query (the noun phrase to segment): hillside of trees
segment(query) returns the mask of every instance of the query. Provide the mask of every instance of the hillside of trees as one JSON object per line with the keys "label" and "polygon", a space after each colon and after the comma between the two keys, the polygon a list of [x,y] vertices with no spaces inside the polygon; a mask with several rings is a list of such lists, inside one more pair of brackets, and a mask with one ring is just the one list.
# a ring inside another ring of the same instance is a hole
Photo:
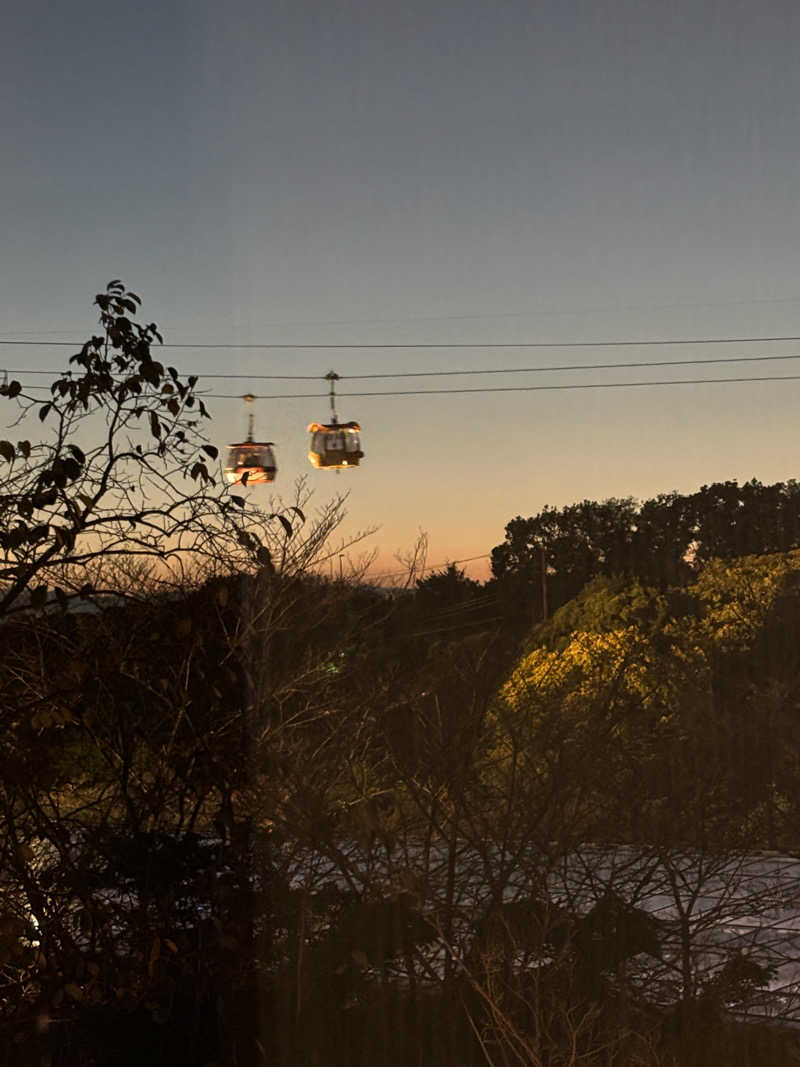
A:
{"label": "hillside of trees", "polygon": [[[44,404],[9,382],[0,392],[52,432],[42,443],[0,442],[7,487],[0,506],[0,626],[0,1065],[61,1067],[162,1064],[172,1067],[412,1067],[664,1067],[797,1063],[797,1005],[786,990],[800,961],[800,947],[728,935],[736,921],[773,927],[795,898],[800,810],[800,553],[793,539],[797,487],[726,484],[656,501],[588,503],[511,522],[484,586],[450,566],[391,598],[363,583],[319,576],[342,510],[335,504],[313,521],[301,502],[269,515],[217,486],[193,384],[154,359],[156,327],[136,328],[133,295],[116,283],[98,297],[102,328]],[[95,451],[77,442],[71,424],[126,428],[121,448],[108,431]],[[129,470],[158,481],[137,497]]]}
{"label": "hillside of trees", "polygon": [[[507,601],[524,595],[529,622],[540,621],[545,614],[578,595],[588,581],[600,576],[625,576],[657,588],[687,585],[708,561],[756,554],[786,552],[800,546],[800,484],[794,481],[765,485],[754,479],[740,486],[735,480],[707,485],[692,494],[666,493],[640,503],[631,498],[583,502],[560,508],[547,507],[531,518],[516,517],[506,525],[504,542],[492,549],[492,573],[499,590],[505,592]],[[542,566],[546,575],[547,605],[542,605]]]}

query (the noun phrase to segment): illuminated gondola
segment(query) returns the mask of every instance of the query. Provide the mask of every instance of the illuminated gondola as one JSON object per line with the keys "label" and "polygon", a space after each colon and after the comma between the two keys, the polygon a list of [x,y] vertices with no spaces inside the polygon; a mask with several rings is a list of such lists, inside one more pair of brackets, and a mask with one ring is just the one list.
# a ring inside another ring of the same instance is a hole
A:
{"label": "illuminated gondola", "polygon": [[361,448],[359,423],[351,421],[342,424],[338,421],[335,405],[335,381],[339,380],[339,376],[332,370],[325,377],[330,383],[329,394],[332,418],[328,424],[314,422],[307,427],[311,437],[308,459],[315,468],[338,471],[358,466],[364,454]]}
{"label": "illuminated gondola", "polygon": [[[248,413],[248,433],[245,441],[229,445],[224,472],[226,480],[231,484],[242,484],[251,485],[271,483],[275,480],[277,469],[273,448],[273,442],[256,442],[253,436],[253,414],[251,409]],[[250,406],[256,398],[251,394],[247,394],[242,399]]]}

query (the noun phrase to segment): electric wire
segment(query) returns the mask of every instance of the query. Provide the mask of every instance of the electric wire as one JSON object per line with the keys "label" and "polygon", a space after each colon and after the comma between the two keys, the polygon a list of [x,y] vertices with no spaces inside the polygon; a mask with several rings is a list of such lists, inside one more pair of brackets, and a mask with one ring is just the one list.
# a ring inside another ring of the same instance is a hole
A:
{"label": "electric wire", "polygon": [[[682,360],[634,361],[595,364],[558,364],[534,367],[466,369],[435,371],[398,372],[394,373],[344,374],[339,376],[341,380],[395,379],[429,377],[498,375],[530,373],[572,372],[590,370],[625,369],[638,369],[650,367],[684,366],[749,362],[782,361],[800,359],[800,353],[783,354],[721,357]],[[203,377],[227,379],[232,376],[218,374],[208,374]],[[260,376],[253,375],[254,380]],[[242,375],[235,377],[248,377]]]}
{"label": "electric wire", "polygon": [[[701,378],[642,381],[561,383],[555,384],[469,387],[419,390],[385,390],[342,392],[336,394],[338,399],[404,396],[422,396],[536,392],[585,390],[589,389],[606,390],[624,388],[642,388],[696,385],[713,385],[799,381],[800,375],[766,375],[717,378]],[[282,393],[278,394],[251,394],[254,400],[261,401],[307,399],[323,400],[330,398],[328,393]],[[196,394],[204,399],[236,400],[241,401],[242,395],[200,391]],[[26,386],[30,390],[52,392],[48,386]]]}
{"label": "electric wire", "polygon": [[[488,349],[495,350],[561,348],[605,348],[742,344],[793,342],[800,341],[800,335],[777,335],[762,337],[744,336],[700,338],[580,341],[470,342],[312,342],[308,343],[292,342],[168,342],[158,345],[158,349],[265,350],[285,351],[306,350],[324,351],[431,350]],[[0,346],[69,347],[81,347],[84,342],[56,341],[25,339],[0,339]]]}
{"label": "electric wire", "polygon": [[[424,613],[423,625],[462,625],[456,619],[461,619],[463,623],[470,624],[480,617],[481,613],[489,611],[495,612],[501,609],[503,601],[497,596],[489,596],[455,606],[445,611],[435,614],[428,614],[423,603],[420,610]],[[472,581],[476,584],[481,585],[478,581],[464,574],[467,581]],[[415,593],[422,592],[416,588]]]}
{"label": "electric wire", "polygon": [[[496,609],[499,602],[499,597],[487,597],[476,601],[458,605],[443,611],[426,616],[425,624],[451,623],[454,617],[483,612],[491,608]],[[469,623],[470,619],[465,621]]]}
{"label": "electric wire", "polygon": [[[345,392],[337,393],[337,398],[349,398],[475,394],[602,389],[662,387],[681,385],[708,385],[794,381],[800,380],[800,375],[780,376],[751,376],[716,378],[702,378],[644,381],[614,382],[609,383],[597,382],[568,383],[537,385],[494,386],[451,388],[420,390],[390,390]],[[318,399],[328,398],[328,393],[301,393],[297,394],[254,394],[255,400]],[[210,399],[242,399],[238,394],[203,393],[202,397]]]}
{"label": "electric wire", "polygon": [[[440,377],[506,375],[634,369],[788,361],[800,359],[800,353],[780,353],[671,360],[632,361],[585,364],[555,364],[531,367],[477,368],[467,368],[426,371],[405,371],[339,375],[339,380],[360,381],[372,380]],[[248,373],[197,372],[196,377],[212,380],[231,381],[239,380],[248,381],[324,381],[324,375],[292,375]],[[22,368],[8,369],[2,368],[5,374],[18,375],[49,376],[60,372],[51,369],[39,368]]]}
{"label": "electric wire", "polygon": [[[647,311],[728,307],[742,307],[762,305],[791,305],[800,303],[800,296],[779,297],[737,297],[713,301],[675,301],[660,303],[621,303],[564,307],[533,307],[523,311],[479,312],[444,314],[400,315],[354,319],[304,319],[270,320],[261,323],[262,327],[274,328],[295,327],[396,325],[402,323],[481,320],[501,320],[546,317],[579,317],[593,314],[624,313]],[[37,329],[13,330],[18,335],[47,334],[54,335],[71,333],[68,328],[47,330]]]}
{"label": "electric wire", "polygon": [[[434,565],[430,565],[426,564],[424,570],[427,572],[434,572],[443,567],[447,567],[451,564],[456,564],[471,562],[483,559],[490,558],[491,553],[485,553],[483,554],[456,560],[447,560]],[[408,574],[408,568],[392,572],[385,572],[369,576],[372,578],[384,578],[404,576]]]}
{"label": "electric wire", "polygon": [[416,631],[411,634],[412,637],[425,637],[443,633],[451,633],[469,626],[476,625],[477,622],[484,626],[497,621],[504,619],[504,616],[496,615],[479,620],[475,620],[449,626],[437,628],[432,630]]}
{"label": "electric wire", "polygon": [[[296,380],[319,381],[324,380],[324,375],[319,374],[309,375],[264,375],[211,373],[186,371],[181,373],[187,377],[195,373],[197,377],[230,380]],[[33,369],[24,368],[10,369],[0,368],[0,371],[9,375],[22,374],[41,376],[49,376],[67,373],[56,369],[45,369],[41,368]],[[119,380],[123,380],[122,376],[114,376]],[[773,357],[758,357],[768,359]],[[793,358],[800,358],[799,354]],[[789,358],[781,356],[776,358]]]}
{"label": "electric wire", "polygon": [[[632,361],[595,364],[557,364],[533,367],[519,367],[417,371],[384,372],[361,374],[341,374],[338,379],[344,381],[462,376],[507,375],[516,374],[570,372],[617,369],[641,369],[651,367],[686,366],[752,362],[786,361],[800,359],[800,353],[720,357],[682,360]],[[216,380],[301,380],[318,381],[324,379],[322,375],[232,374],[217,372],[201,372],[198,377]],[[6,372],[12,374],[49,375],[55,373],[50,370],[25,370],[19,369]]]}

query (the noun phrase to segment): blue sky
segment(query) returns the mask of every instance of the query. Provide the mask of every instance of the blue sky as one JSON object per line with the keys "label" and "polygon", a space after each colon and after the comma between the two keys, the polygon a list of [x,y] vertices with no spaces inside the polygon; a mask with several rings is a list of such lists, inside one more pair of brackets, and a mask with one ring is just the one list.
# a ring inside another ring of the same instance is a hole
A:
{"label": "blue sky", "polygon": [[[396,343],[549,341],[800,333],[798,131],[800,10],[794,3],[478,2],[331,3],[174,2],[122,5],[76,0],[72,4],[7,2],[0,39],[0,120],[4,134],[0,276],[0,337],[80,338],[92,330],[91,296],[111,277],[121,277],[144,298],[146,312],[173,341]],[[307,469],[322,498],[349,487],[352,525],[380,524],[381,565],[391,570],[393,552],[428,530],[431,562],[489,552],[510,518],[574,500],[684,490],[721,477],[785,479],[799,472],[793,428],[800,383],[341,401],[340,415],[362,421],[366,454],[363,468],[339,479]],[[199,372],[349,374],[609,361],[609,351],[422,350],[406,351],[181,352],[184,367]],[[305,471],[305,425],[325,413],[324,401],[262,402],[258,424],[277,443],[282,487]],[[661,373],[658,378],[793,372],[793,362]],[[235,401],[211,403],[219,443],[237,436],[244,419]],[[59,367],[58,349],[5,353],[18,366]],[[625,349],[619,359],[658,358],[654,350]],[[596,371],[591,380],[610,381],[633,375]],[[520,383],[510,379],[469,379],[468,385]],[[669,351],[669,357],[707,355],[692,348]],[[213,391],[244,392],[244,386],[215,383]],[[548,375],[541,382],[576,381],[576,375]]]}

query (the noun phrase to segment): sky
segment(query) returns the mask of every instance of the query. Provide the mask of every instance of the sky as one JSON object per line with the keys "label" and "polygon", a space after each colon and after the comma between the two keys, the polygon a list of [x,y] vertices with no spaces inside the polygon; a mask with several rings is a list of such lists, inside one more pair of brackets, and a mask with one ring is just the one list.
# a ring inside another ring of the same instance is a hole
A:
{"label": "sky", "polygon": [[[334,368],[345,392],[800,374],[800,361],[347,382],[347,376],[799,353],[800,342],[661,348],[496,349],[501,344],[800,335],[800,64],[800,7],[791,1],[534,0],[361,2],[161,0],[141,3],[5,1],[0,39],[0,124],[5,148],[0,176],[0,339],[82,340],[94,329],[93,295],[117,276],[142,297],[144,314],[174,343],[414,345],[404,349],[180,349],[169,358],[212,394],[323,394],[322,375]],[[339,416],[361,422],[365,457],[359,469],[338,476],[308,466],[306,425],[327,416],[323,397],[259,401],[256,432],[276,443],[281,493],[306,473],[318,505],[337,492],[349,492],[347,532],[378,525],[376,573],[393,572],[421,529],[429,535],[429,564],[489,554],[511,518],[579,500],[686,492],[717,479],[783,480],[800,474],[795,427],[800,381],[639,388],[340,398]],[[246,417],[238,399],[209,398],[212,440],[219,445],[242,437]],[[9,369],[61,369],[66,349],[4,346]],[[202,377],[221,374],[319,375],[320,381],[249,382]],[[464,568],[483,579],[489,564],[478,558]]]}

